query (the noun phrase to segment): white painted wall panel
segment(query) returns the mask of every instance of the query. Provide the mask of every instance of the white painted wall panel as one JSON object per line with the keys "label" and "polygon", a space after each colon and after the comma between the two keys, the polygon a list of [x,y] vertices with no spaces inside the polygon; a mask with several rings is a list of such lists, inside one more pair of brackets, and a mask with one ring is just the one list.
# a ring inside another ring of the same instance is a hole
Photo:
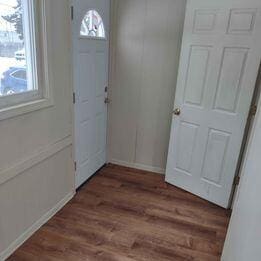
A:
{"label": "white painted wall panel", "polygon": [[184,13],[186,1],[182,0],[165,0],[161,1],[153,0],[115,0],[113,8],[112,37],[112,71],[110,95],[112,102],[109,109],[109,133],[108,137],[110,161],[157,171],[164,171],[166,162],[170,128],[171,114],[173,106],[179,57],[184,18]]}
{"label": "white painted wall panel", "polygon": [[[70,25],[69,6],[67,1],[61,0],[52,1],[48,0],[51,5],[51,11],[48,15],[48,25],[47,29],[49,37],[49,61],[54,69],[51,79],[51,83],[54,93],[54,106],[0,122],[0,214],[0,258],[11,250],[15,246],[19,243],[25,233],[43,217],[60,202],[69,195],[73,195],[74,191],[74,179],[72,159],[71,135],[72,133],[71,85],[70,52]],[[11,180],[7,179],[14,176]]]}

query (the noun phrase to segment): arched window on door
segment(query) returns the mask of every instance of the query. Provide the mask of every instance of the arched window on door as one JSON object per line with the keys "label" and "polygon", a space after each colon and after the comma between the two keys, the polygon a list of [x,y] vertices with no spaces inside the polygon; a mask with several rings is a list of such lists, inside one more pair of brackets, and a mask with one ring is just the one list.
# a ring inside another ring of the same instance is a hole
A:
{"label": "arched window on door", "polygon": [[98,38],[105,39],[105,30],[102,18],[96,10],[89,10],[84,17],[81,24],[80,35],[82,37]]}

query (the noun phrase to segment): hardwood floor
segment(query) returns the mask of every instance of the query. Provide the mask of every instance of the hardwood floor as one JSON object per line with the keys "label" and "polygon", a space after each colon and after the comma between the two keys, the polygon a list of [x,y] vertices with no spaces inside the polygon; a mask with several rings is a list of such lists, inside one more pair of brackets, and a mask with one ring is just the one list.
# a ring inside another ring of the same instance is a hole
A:
{"label": "hardwood floor", "polygon": [[196,260],[203,261],[220,260],[221,253],[229,220],[229,212],[175,187],[166,184],[162,175],[116,166],[110,165],[104,168],[79,191],[73,200],[66,205],[63,209],[36,233],[19,249],[7,260],[24,260],[69,260],[76,261],[81,260],[116,261],[146,260],[150,261],[173,260]]}

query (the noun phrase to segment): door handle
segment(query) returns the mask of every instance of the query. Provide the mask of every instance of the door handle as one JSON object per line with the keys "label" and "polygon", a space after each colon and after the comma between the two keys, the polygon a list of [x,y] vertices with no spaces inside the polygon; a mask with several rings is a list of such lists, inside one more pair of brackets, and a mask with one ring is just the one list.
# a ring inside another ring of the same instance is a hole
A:
{"label": "door handle", "polygon": [[181,112],[180,108],[176,108],[173,112],[175,116],[176,114],[178,117],[181,113]]}

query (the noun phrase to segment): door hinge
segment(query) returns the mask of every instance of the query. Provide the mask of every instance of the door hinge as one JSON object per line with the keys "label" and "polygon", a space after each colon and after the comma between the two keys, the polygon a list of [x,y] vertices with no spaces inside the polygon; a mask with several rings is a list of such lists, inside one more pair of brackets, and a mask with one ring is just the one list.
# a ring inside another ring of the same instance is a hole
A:
{"label": "door hinge", "polygon": [[108,91],[108,87],[106,85],[105,89],[105,93],[109,92]]}
{"label": "door hinge", "polygon": [[74,91],[73,93],[73,104],[77,103],[76,102],[76,96]]}
{"label": "door hinge", "polygon": [[250,109],[249,116],[254,117],[256,115],[257,111],[257,105],[252,105]]}
{"label": "door hinge", "polygon": [[75,7],[71,6],[71,20],[74,20],[74,8]]}
{"label": "door hinge", "polygon": [[238,174],[236,177],[235,175],[234,182],[234,186],[238,186],[240,182],[240,177]]}
{"label": "door hinge", "polygon": [[74,170],[77,171],[77,164],[75,160],[74,165]]}

